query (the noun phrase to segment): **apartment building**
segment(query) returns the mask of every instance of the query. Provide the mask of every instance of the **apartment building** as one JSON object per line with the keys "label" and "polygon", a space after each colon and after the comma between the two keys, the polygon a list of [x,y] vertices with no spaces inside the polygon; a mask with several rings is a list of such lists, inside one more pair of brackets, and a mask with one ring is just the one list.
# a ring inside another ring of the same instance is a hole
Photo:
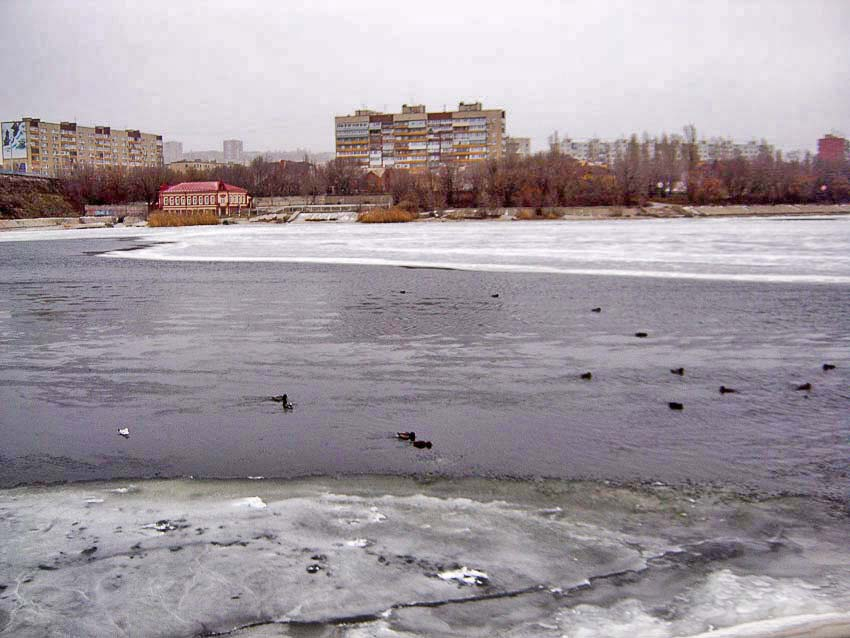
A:
{"label": "apartment building", "polygon": [[529,137],[505,137],[505,152],[507,156],[520,157],[529,157],[531,153],[530,147],[531,145],[531,141]]}
{"label": "apartment building", "polygon": [[426,112],[425,105],[403,105],[401,113],[390,114],[367,110],[357,110],[354,115],[335,117],[336,159],[349,161],[363,168],[428,169],[448,163],[466,164],[503,157],[505,150],[505,111],[498,109],[483,109],[481,103],[460,103],[457,111]]}
{"label": "apartment building", "polygon": [[184,158],[182,142],[176,141],[165,141],[163,147],[163,160],[166,165],[183,160]]}
{"label": "apartment building", "polygon": [[223,159],[225,163],[241,163],[243,158],[243,140],[230,139],[232,140],[223,140]]}
{"label": "apartment building", "polygon": [[199,172],[203,172],[215,169],[224,166],[224,165],[214,161],[207,161],[196,159],[191,160],[181,160],[166,164],[167,168],[178,173],[185,174],[191,171]]}
{"label": "apartment building", "polygon": [[163,165],[163,147],[162,136],[133,130],[119,130],[106,126],[80,127],[74,122],[51,123],[35,118],[22,118],[22,120],[2,123],[2,160],[4,169],[13,170],[51,176],[56,176],[82,165],[98,168],[118,166],[127,168],[150,167],[159,167]]}
{"label": "apartment building", "polygon": [[827,134],[818,140],[817,145],[818,150],[817,157],[823,161],[840,161],[845,160],[850,161],[850,141],[838,135],[832,134]]}
{"label": "apartment building", "polygon": [[[618,157],[624,156],[628,150],[629,140],[625,138],[613,140],[602,140],[597,138],[581,141],[566,138],[560,142],[560,149],[562,153],[586,163],[612,166]],[[728,160],[739,156],[751,161],[757,158],[763,153],[774,154],[774,147],[764,142],[751,141],[746,143],[736,143],[729,139],[719,138],[713,138],[696,142],[697,155],[700,162],[711,162],[717,160]],[[680,136],[674,135],[669,138],[669,143],[676,145],[679,157],[684,159],[686,150],[686,141]],[[640,140],[639,144],[647,144],[649,157],[654,157],[661,142],[654,138],[649,140]]]}

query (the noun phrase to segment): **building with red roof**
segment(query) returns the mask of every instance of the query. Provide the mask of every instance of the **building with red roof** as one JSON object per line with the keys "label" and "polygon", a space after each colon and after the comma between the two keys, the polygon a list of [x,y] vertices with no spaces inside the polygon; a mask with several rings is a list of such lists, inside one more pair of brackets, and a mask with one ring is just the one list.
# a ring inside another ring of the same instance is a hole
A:
{"label": "building with red roof", "polygon": [[212,212],[221,218],[249,211],[252,198],[245,189],[220,181],[207,181],[203,182],[184,182],[171,186],[165,186],[159,191],[158,208],[166,212],[181,213]]}

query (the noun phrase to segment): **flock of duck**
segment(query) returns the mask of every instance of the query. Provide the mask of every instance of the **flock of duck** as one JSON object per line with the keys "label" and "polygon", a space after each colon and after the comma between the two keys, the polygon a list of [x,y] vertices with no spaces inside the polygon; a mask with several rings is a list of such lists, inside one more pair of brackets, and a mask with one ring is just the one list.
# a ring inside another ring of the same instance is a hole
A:
{"label": "flock of duck", "polygon": [[[395,437],[399,440],[408,442],[417,449],[431,449],[433,444],[429,441],[417,439],[415,431],[402,431],[396,433]],[[289,401],[287,394],[270,397],[272,401],[280,403],[285,412],[294,410],[294,404]],[[796,386],[795,391],[811,392],[813,386],[810,381]],[[721,385],[718,390],[721,395],[739,393],[737,389]],[[669,401],[667,406],[672,410],[680,411],[684,409],[684,404],[680,402]],[[124,427],[118,430],[117,434],[126,439],[130,436],[129,428]],[[670,373],[684,377],[685,371],[684,367],[670,369]],[[588,371],[580,374],[580,379],[590,381],[593,377],[592,372]],[[824,363],[821,368],[825,372],[833,370],[837,367],[830,363]],[[638,331],[633,334],[638,338],[646,338],[650,335],[646,332]],[[590,312],[597,313],[602,313],[602,307],[593,307]],[[499,293],[492,293],[491,298],[499,298]],[[399,294],[406,294],[406,290],[400,290]]]}
{"label": "flock of duck", "polygon": [[[795,391],[811,391],[813,386],[810,381],[796,386]],[[740,392],[736,389],[721,385],[718,390],[721,395]],[[684,403],[670,401],[667,406],[672,410],[684,410]],[[685,372],[684,367],[670,369],[670,373],[680,376],[684,376]],[[822,365],[822,371],[827,372],[833,370],[837,367],[829,362]],[[592,373],[589,371],[579,375],[582,380],[592,380]],[[638,338],[646,338],[649,336],[647,332],[634,332],[634,336]],[[590,311],[596,313],[601,313],[601,307],[595,307]],[[804,398],[808,398],[807,394]]]}

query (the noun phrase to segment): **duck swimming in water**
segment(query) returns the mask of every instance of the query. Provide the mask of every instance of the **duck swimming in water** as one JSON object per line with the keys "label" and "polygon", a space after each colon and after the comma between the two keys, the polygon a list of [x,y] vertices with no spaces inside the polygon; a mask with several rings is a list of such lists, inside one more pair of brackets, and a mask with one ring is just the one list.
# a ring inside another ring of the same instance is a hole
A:
{"label": "duck swimming in water", "polygon": [[417,441],[413,441],[413,446],[419,449],[431,449],[433,444],[429,441],[415,440]]}
{"label": "duck swimming in water", "polygon": [[287,393],[282,395],[276,396],[271,397],[271,400],[276,402],[281,403],[284,411],[289,411],[294,409],[294,405],[288,401],[288,397]]}
{"label": "duck swimming in water", "polygon": [[824,363],[822,367],[823,371],[828,371],[833,370],[837,367],[834,364]]}
{"label": "duck swimming in water", "polygon": [[737,393],[738,391],[734,389],[721,385],[719,389],[720,394],[733,393]]}
{"label": "duck swimming in water", "polygon": [[797,391],[810,391],[812,388],[812,384],[808,382],[795,387]]}
{"label": "duck swimming in water", "polygon": [[596,307],[591,310],[591,312],[597,313],[601,313],[602,310],[601,307]]}
{"label": "duck swimming in water", "polygon": [[592,378],[592,374],[591,372],[587,372],[580,375],[580,378],[586,380],[591,380]]}
{"label": "duck swimming in water", "polygon": [[684,375],[684,368],[682,367],[678,367],[680,368],[671,369],[670,372],[677,375],[682,376]]}
{"label": "duck swimming in water", "polygon": [[637,332],[633,335],[636,337],[640,338],[644,338],[648,337],[648,333],[644,332]]}
{"label": "duck swimming in water", "polygon": [[682,403],[676,402],[670,402],[669,401],[668,406],[671,410],[683,410],[684,407]]}
{"label": "duck swimming in water", "polygon": [[410,441],[412,442],[416,440],[416,436],[415,432],[411,431],[409,432],[397,432],[396,437],[400,440]]}

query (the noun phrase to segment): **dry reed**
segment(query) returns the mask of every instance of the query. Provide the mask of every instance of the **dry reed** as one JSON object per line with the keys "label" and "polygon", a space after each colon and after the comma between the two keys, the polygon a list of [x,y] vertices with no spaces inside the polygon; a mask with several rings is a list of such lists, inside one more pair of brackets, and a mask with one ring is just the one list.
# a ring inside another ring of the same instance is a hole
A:
{"label": "dry reed", "polygon": [[375,209],[363,212],[358,215],[357,221],[363,223],[400,223],[413,221],[418,218],[418,213],[406,211],[399,208],[391,208],[389,209]]}
{"label": "dry reed", "polygon": [[214,212],[202,211],[187,213],[177,213],[160,211],[151,213],[148,220],[149,227],[166,227],[181,226],[204,225],[215,225],[219,224],[219,218]]}

